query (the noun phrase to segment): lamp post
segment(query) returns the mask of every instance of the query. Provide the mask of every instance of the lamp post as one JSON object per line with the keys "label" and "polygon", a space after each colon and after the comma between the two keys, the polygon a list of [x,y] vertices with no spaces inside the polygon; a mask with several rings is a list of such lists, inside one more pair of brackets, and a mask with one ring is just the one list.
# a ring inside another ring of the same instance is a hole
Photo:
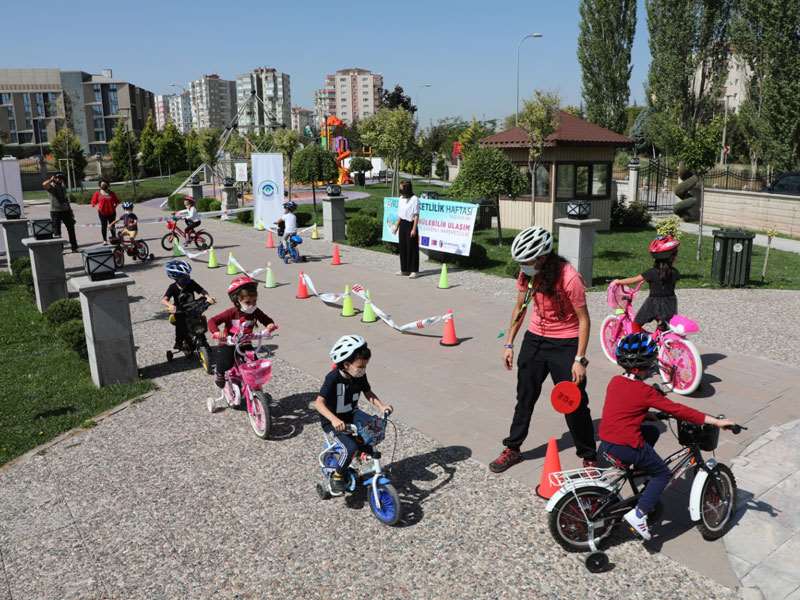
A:
{"label": "lamp post", "polygon": [[516,73],[516,101],[515,122],[515,126],[518,126],[519,104],[519,91],[520,69],[520,49],[525,40],[531,38],[541,38],[544,36],[540,33],[532,33],[524,36],[520,41],[517,50]]}

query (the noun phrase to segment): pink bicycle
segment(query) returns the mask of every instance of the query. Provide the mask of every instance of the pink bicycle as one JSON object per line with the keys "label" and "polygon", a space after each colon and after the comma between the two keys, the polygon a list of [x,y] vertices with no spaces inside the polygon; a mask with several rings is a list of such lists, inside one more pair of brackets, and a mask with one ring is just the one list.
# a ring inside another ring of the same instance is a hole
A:
{"label": "pink bicycle", "polygon": [[[659,373],[663,381],[676,393],[687,396],[696,390],[702,378],[703,368],[701,357],[696,347],[686,336],[699,331],[699,325],[694,321],[682,315],[675,315],[669,322],[667,331],[658,328],[651,334],[659,347]],[[617,285],[610,285],[607,292],[607,304],[616,312],[605,317],[600,329],[600,338],[601,346],[606,356],[612,363],[616,364],[616,346],[621,338],[633,332],[634,326],[633,300],[641,287],[641,283],[635,288]]]}

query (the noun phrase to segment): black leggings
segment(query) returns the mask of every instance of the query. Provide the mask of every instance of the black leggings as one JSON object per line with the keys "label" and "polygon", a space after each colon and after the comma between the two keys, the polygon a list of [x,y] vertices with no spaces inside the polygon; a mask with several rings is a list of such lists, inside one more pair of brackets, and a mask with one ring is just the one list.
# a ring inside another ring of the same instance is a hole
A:
{"label": "black leggings", "polygon": [[414,223],[400,218],[398,232],[401,269],[403,273],[419,272],[419,232],[412,238],[410,233]]}
{"label": "black leggings", "polygon": [[[502,441],[505,446],[519,451],[528,434],[534,407],[540,395],[542,384],[549,374],[555,384],[572,379],[572,366],[577,352],[578,338],[570,338],[563,339],[543,337],[527,331],[518,357],[517,402],[509,436]],[[565,415],[566,422],[571,434],[579,457],[590,460],[596,460],[596,451],[594,431],[585,388],[586,380],[580,386],[582,399],[578,408],[572,413]]]}
{"label": "black leggings", "polygon": [[104,242],[107,241],[108,226],[111,222],[115,220],[116,216],[115,215],[107,216],[98,213],[101,231],[101,235]]}

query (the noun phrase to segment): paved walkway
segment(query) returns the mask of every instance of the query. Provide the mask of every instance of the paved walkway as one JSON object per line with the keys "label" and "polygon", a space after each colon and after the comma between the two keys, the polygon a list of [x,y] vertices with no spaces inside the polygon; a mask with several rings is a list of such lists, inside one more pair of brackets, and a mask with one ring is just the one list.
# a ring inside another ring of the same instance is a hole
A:
{"label": "paved walkway", "polygon": [[[772,243],[772,248],[789,252],[800,253],[800,240],[790,239],[792,238],[774,237]],[[692,223],[684,223],[681,224],[681,230],[692,234],[697,235],[699,231],[699,225]],[[753,241],[757,245],[766,247],[768,244],[767,235],[757,233]],[[704,225],[703,232],[703,237],[713,237],[713,231],[722,228],[718,226]]]}
{"label": "paved walkway", "polygon": [[[506,326],[512,292],[510,281],[468,272],[452,272],[453,291],[436,290],[436,271],[427,267],[417,281],[394,277],[396,257],[346,248],[342,268],[328,267],[329,244],[307,241],[302,250],[318,260],[304,265],[321,291],[338,290],[356,281],[371,287],[375,302],[401,323],[454,309],[461,347],[440,349],[437,330],[402,336],[381,324],[366,325],[339,317],[316,299],[294,300],[297,265],[284,266],[263,249],[261,236],[237,224],[209,221],[222,260],[229,249],[250,270],[272,260],[280,288],[263,292],[262,306],[282,325],[275,379],[271,382],[284,439],[261,443],[248,431],[241,413],[206,414],[203,400],[210,390],[210,380],[183,360],[167,365],[162,358],[172,335],[156,302],[166,286],[159,259],[153,266],[133,266],[132,310],[140,368],[159,382],[160,391],[87,432],[0,472],[0,550],[11,597],[232,597],[360,597],[373,586],[380,597],[631,597],[629,581],[637,581],[637,598],[729,598],[738,581],[727,560],[724,543],[704,543],[687,522],[685,493],[673,497],[657,543],[646,548],[623,537],[608,551],[616,569],[602,577],[590,577],[580,565],[581,557],[566,555],[551,541],[540,501],[531,498],[548,436],[565,431],[563,421],[542,402],[525,449],[529,460],[499,478],[485,470],[507,430],[514,402],[514,375],[502,370],[497,332]],[[312,488],[320,430],[306,407],[329,365],[326,354],[331,342],[346,331],[366,334],[376,354],[369,374],[376,391],[395,404],[401,424],[395,474],[410,515],[404,528],[380,528],[363,507],[317,502]],[[703,351],[709,370],[700,394],[687,402],[711,413],[724,412],[751,426],[741,437],[725,436],[717,455],[727,462],[773,425],[800,417],[800,408],[788,392],[800,384],[800,371],[749,355],[747,335]],[[593,416],[599,418],[606,381],[616,370],[603,359],[593,335],[589,387]],[[198,280],[221,299],[229,276],[195,262]],[[565,469],[577,464],[567,435],[559,439]],[[592,294],[589,305],[596,323],[606,311],[601,294]],[[336,556],[382,557],[380,565],[349,559],[343,565]],[[158,255],[159,227],[142,229]],[[78,207],[79,222],[94,222],[92,209]],[[81,241],[98,239],[98,229],[82,228]],[[69,272],[80,273],[78,256],[67,254]],[[727,292],[708,294],[706,304],[711,310]],[[347,570],[346,584],[332,573]],[[156,212],[141,207],[142,219]],[[664,439],[664,452],[674,446]]]}

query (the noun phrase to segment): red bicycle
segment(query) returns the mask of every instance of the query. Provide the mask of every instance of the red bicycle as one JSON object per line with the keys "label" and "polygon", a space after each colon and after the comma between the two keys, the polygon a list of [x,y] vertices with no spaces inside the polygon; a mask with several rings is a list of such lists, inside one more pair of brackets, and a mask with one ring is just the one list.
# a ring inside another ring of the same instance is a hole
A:
{"label": "red bicycle", "polygon": [[194,243],[199,250],[205,250],[209,248],[213,245],[213,237],[207,232],[201,229],[191,230],[187,232],[181,229],[178,225],[179,218],[173,214],[166,222],[168,233],[163,236],[161,240],[162,248],[167,251],[172,251],[174,242],[176,239],[184,246]]}
{"label": "red bicycle", "polygon": [[110,243],[113,247],[113,256],[116,269],[124,266],[126,254],[134,260],[145,261],[153,260],[154,255],[150,253],[149,247],[145,241],[129,238],[122,234],[122,229],[115,226],[111,230]]}

